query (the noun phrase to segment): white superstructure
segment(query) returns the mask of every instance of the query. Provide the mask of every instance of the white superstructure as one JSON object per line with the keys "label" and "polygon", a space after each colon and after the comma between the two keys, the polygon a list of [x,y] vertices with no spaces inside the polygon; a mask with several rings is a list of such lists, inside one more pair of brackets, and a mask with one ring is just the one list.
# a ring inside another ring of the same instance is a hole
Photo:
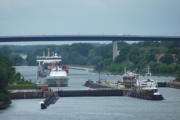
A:
{"label": "white superstructure", "polygon": [[68,84],[68,66],[63,66],[60,64],[62,60],[61,56],[56,53],[53,52],[51,57],[51,55],[50,54],[48,49],[48,55],[46,56],[44,51],[43,56],[37,56],[37,62],[40,64],[38,65],[37,80],[38,84],[47,84],[49,86],[67,86]]}
{"label": "white superstructure", "polygon": [[138,80],[136,86],[138,88],[141,90],[143,90],[148,91],[148,92],[153,94],[154,95],[160,95],[159,91],[158,93],[157,82],[155,80],[151,79],[151,74],[149,66],[147,69],[146,78],[143,80]]}
{"label": "white superstructure", "polygon": [[133,72],[129,71],[126,71],[126,68],[124,68],[124,73],[122,77],[122,80],[126,88],[133,88],[135,85],[136,84],[138,75]]}

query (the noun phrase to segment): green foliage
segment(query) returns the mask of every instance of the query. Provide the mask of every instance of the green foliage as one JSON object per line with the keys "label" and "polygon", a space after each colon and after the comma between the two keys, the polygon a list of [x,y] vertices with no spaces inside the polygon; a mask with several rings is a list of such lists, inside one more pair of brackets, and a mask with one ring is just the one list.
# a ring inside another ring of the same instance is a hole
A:
{"label": "green foliage", "polygon": [[[139,72],[143,72],[147,66],[150,66],[153,73],[160,74],[174,74],[178,71],[180,71],[180,42],[141,42],[130,44],[123,42],[119,42],[118,47],[120,51],[120,54],[113,62],[112,57],[112,44],[98,44],[82,43],[78,43],[70,45],[50,45],[45,47],[41,46],[34,46],[28,47],[27,51],[26,49],[24,48],[28,46],[22,46],[18,48],[12,47],[11,45],[11,49],[13,49],[13,51],[19,52],[26,51],[24,52],[28,54],[28,56],[26,60],[28,65],[37,65],[36,58],[36,56],[38,56],[42,55],[43,51],[47,50],[47,48],[50,48],[50,51],[54,51],[59,53],[62,57],[62,64],[75,65],[93,65],[97,71],[101,71],[120,72],[121,74],[125,66],[127,69],[134,70],[138,70]],[[0,53],[1,54],[5,55],[10,54],[15,57],[10,57],[13,61],[13,65],[21,65],[18,63],[23,63],[23,60],[19,58],[18,54],[13,55],[11,50],[6,47],[5,47],[1,50],[6,49],[6,51]],[[166,55],[159,60],[161,61],[157,61],[157,58],[155,58],[156,53],[157,54],[162,54],[162,53]],[[176,54],[176,57],[173,57],[172,54]]]}
{"label": "green foliage", "polygon": [[133,64],[129,61],[124,61],[123,63],[119,64],[111,64],[111,65],[107,67],[107,71],[115,73],[123,73],[125,67],[131,69],[132,65]]}
{"label": "green foliage", "polygon": [[10,61],[7,57],[0,57],[0,90],[6,90],[7,88],[8,82],[12,81],[13,75],[15,72],[13,68],[11,66],[12,63]]}
{"label": "green foliage", "polygon": [[95,65],[97,64],[104,59],[107,59],[112,58],[112,46],[111,44],[107,45],[99,45],[87,43],[75,43],[77,44],[68,45],[64,45],[56,46],[54,45],[48,46],[31,54],[28,54],[27,59],[26,58],[28,65],[37,65],[36,58],[36,56],[42,56],[43,51],[47,51],[47,48],[50,48],[51,53],[53,51],[59,53],[62,57],[62,64],[75,65]]}
{"label": "green foliage", "polygon": [[7,57],[1,57],[0,55],[0,101],[6,102],[9,103],[10,101],[10,99],[9,94],[7,89],[8,83],[12,80],[13,76],[13,75],[15,72],[13,68],[11,67],[12,63],[10,61]]}
{"label": "green foliage", "polygon": [[17,66],[25,64],[25,60],[20,57],[20,55],[15,55],[11,56],[11,59],[13,63],[13,66]]}
{"label": "green foliage", "polygon": [[22,75],[20,73],[16,73],[13,77],[13,81],[12,82],[8,84],[8,89],[36,89],[37,87],[37,85],[36,84],[31,82],[32,81],[25,80],[23,76],[22,78]]}
{"label": "green foliage", "polygon": [[28,65],[30,66],[37,65],[36,59],[36,55],[34,54],[29,54],[26,59]]}
{"label": "green foliage", "polygon": [[9,94],[8,89],[29,89],[36,88],[36,84],[34,84],[28,81],[24,80],[24,79],[20,73],[16,73],[15,69],[12,67],[12,63],[8,57],[4,57],[0,56],[0,101],[7,104],[11,104],[9,103],[11,102]]}
{"label": "green foliage", "polygon": [[29,84],[31,83],[27,84],[28,83],[22,84],[23,83],[15,85],[13,84],[9,84],[8,87],[9,90],[18,89],[36,89],[37,87],[37,85],[35,84]]}
{"label": "green foliage", "polygon": [[[106,58],[102,59],[104,60],[100,62],[102,63],[96,65],[96,70],[98,67],[98,70],[104,70],[102,69],[112,72],[117,72],[122,73],[125,66],[127,69],[134,70],[135,70],[141,73],[142,72],[144,72],[146,67],[149,66],[150,66],[151,70],[152,73],[159,74],[174,74],[178,71],[180,71],[180,48],[179,50],[180,45],[179,42],[154,42],[142,42],[131,44],[123,44],[122,42],[118,44],[122,44],[123,45],[118,45],[120,50],[120,55],[112,62],[107,63],[109,64],[105,64]],[[161,61],[158,61],[155,57],[156,54],[160,54],[163,53],[166,55],[159,60]],[[177,56],[175,59],[172,55],[172,54],[176,54]],[[103,68],[102,66],[103,64]]]}
{"label": "green foliage", "polygon": [[9,103],[10,102],[10,98],[9,93],[0,92],[0,101],[2,101],[6,103]]}
{"label": "green foliage", "polygon": [[[37,65],[36,60],[36,56],[38,55],[42,55],[43,51],[47,50],[49,47],[51,51],[55,51],[59,53],[62,57],[63,61],[62,62],[63,64],[74,65],[94,65],[96,70],[98,71],[102,71],[119,72],[119,73],[123,72],[124,67],[131,70],[137,70],[140,72],[144,72],[146,67],[150,65],[152,73],[161,74],[175,74],[178,69],[179,71],[180,67],[180,46],[179,42],[141,42],[130,44],[123,42],[119,42],[118,47],[120,51],[120,54],[113,62],[112,57],[112,44],[102,45],[95,45],[87,43],[78,43],[70,45],[52,46],[48,46],[44,48],[28,55],[27,59],[28,65]],[[166,55],[159,60],[161,61],[157,61],[155,57],[156,54],[161,54],[163,53]],[[172,54],[176,54],[177,58],[172,57]]]}
{"label": "green foliage", "polygon": [[174,59],[172,55],[171,54],[167,54],[160,59],[161,62],[166,64],[170,64],[174,63]]}
{"label": "green foliage", "polygon": [[176,74],[176,80],[180,82],[180,72],[179,70]]}
{"label": "green foliage", "polygon": [[20,53],[16,53],[12,52],[12,50],[7,46],[2,46],[4,47],[0,47],[0,56],[9,57],[12,62],[12,65],[15,66],[21,65],[25,64],[25,60],[21,58],[22,57],[18,54]]}

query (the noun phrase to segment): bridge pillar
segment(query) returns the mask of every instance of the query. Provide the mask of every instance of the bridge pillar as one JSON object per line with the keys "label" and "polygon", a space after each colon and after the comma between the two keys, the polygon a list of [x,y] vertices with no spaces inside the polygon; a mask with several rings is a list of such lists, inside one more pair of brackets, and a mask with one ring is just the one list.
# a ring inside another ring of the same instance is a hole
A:
{"label": "bridge pillar", "polygon": [[113,42],[112,40],[113,48],[113,59],[114,61],[117,56],[118,56],[120,51],[118,49],[118,44],[116,40],[114,40]]}

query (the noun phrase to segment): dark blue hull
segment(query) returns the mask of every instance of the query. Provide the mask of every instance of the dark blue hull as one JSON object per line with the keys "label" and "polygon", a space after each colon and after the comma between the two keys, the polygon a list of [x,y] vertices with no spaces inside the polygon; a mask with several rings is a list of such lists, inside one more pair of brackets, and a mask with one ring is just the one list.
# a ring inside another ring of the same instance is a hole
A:
{"label": "dark blue hull", "polygon": [[149,100],[164,100],[163,96],[161,95],[155,95],[152,93],[150,93],[142,91],[132,91],[128,93],[128,96],[142,99]]}

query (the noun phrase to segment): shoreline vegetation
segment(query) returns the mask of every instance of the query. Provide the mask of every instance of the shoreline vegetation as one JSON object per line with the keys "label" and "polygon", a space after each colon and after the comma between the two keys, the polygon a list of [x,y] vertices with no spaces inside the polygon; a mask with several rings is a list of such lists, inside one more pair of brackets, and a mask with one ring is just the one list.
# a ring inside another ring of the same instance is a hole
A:
{"label": "shoreline vegetation", "polygon": [[27,83],[29,84],[26,83],[24,84],[20,84],[14,85],[12,84],[8,85],[8,90],[15,90],[28,89],[36,89],[37,87],[38,86],[34,83]]}
{"label": "shoreline vegetation", "polygon": [[[127,70],[134,71],[138,73],[144,73],[148,65],[151,69],[152,74],[157,75],[161,75],[170,76],[168,75],[176,76],[180,71],[180,42],[152,42],[139,42],[131,44],[124,42],[118,42],[118,50],[120,50],[120,54],[116,58],[115,60],[112,60],[112,44],[82,43],[76,43],[69,45],[52,45],[44,46],[40,45],[22,46],[4,46],[0,47],[0,56],[4,56],[8,55],[13,62],[14,66],[24,65],[31,66],[37,65],[36,56],[41,56],[45,50],[47,55],[47,48],[49,48],[51,52],[56,52],[62,56],[62,65],[85,66],[95,66],[95,71],[101,71],[115,73],[123,73],[125,66]],[[26,55],[26,58],[21,57],[20,54]]]}
{"label": "shoreline vegetation", "polygon": [[4,109],[4,108],[8,107],[8,106],[11,102],[10,95],[9,97],[8,87],[7,89],[9,82],[11,82],[13,78],[13,77],[15,74],[15,70],[12,66],[12,64],[8,57],[0,57],[0,109]]}
{"label": "shoreline vegetation", "polygon": [[36,85],[37,84],[31,83],[31,82],[24,79],[20,73],[17,73],[14,67],[12,67],[12,63],[10,59],[7,57],[0,56],[0,109],[4,109],[8,107],[11,103],[11,100],[9,90],[16,89],[28,89],[37,88]]}

